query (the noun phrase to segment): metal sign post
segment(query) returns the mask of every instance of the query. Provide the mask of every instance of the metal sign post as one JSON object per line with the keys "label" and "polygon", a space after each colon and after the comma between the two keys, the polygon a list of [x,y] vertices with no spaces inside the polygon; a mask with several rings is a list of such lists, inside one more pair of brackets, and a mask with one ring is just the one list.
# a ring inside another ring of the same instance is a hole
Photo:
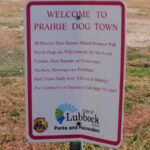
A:
{"label": "metal sign post", "polygon": [[83,149],[82,142],[77,142],[79,141],[75,142],[70,142],[70,150],[82,150]]}

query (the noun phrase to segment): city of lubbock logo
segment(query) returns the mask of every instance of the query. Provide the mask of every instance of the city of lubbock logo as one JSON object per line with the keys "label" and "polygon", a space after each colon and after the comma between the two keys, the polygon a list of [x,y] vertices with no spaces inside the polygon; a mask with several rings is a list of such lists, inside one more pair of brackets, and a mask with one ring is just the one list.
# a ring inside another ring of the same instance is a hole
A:
{"label": "city of lubbock logo", "polygon": [[73,113],[78,110],[75,108],[76,107],[70,104],[64,103],[66,104],[63,104],[57,107],[55,114],[57,120],[61,125],[62,123],[63,122],[65,118],[64,115],[65,112]]}

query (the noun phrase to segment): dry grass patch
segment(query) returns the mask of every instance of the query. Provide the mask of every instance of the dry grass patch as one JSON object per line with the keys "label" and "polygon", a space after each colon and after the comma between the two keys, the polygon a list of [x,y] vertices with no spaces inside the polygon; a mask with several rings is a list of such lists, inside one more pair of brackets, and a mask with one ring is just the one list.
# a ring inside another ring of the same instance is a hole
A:
{"label": "dry grass patch", "polygon": [[149,95],[150,88],[149,84],[150,86],[150,81],[149,77],[145,77],[141,78],[134,76],[127,76],[126,79],[126,90],[125,99],[130,99],[134,100],[138,97],[140,96],[144,97],[148,97]]}
{"label": "dry grass patch", "polygon": [[127,45],[131,47],[137,48],[137,47],[142,49],[145,48],[145,50],[148,46],[149,48],[150,40],[150,35],[149,37],[150,33],[149,27],[150,25],[150,21],[149,21],[150,19],[144,19],[134,17],[136,18],[132,19],[128,18],[127,21]]}
{"label": "dry grass patch", "polygon": [[0,39],[0,48],[5,48],[5,50],[7,46],[7,49],[11,48],[16,47],[17,43],[17,39],[13,36],[16,35],[16,31],[14,31],[10,29],[2,29],[4,30],[0,29],[0,36],[1,34]]}
{"label": "dry grass patch", "polygon": [[126,4],[127,4],[128,12],[128,17],[131,18],[147,19],[149,19],[150,17],[150,11],[149,13],[150,7],[150,1],[148,0],[125,0]]}
{"label": "dry grass patch", "polygon": [[138,129],[145,127],[147,124],[148,123],[150,122],[150,106],[138,104],[134,106],[132,113],[128,114],[125,114],[124,119],[124,136],[133,136],[135,133],[135,128],[140,128]]}
{"label": "dry grass patch", "polygon": [[0,16],[2,16],[6,18],[9,17],[22,17],[22,14],[24,5],[24,1],[22,0],[21,0],[14,2],[10,0],[1,0],[0,4],[1,3],[0,9],[1,7],[0,12]]}

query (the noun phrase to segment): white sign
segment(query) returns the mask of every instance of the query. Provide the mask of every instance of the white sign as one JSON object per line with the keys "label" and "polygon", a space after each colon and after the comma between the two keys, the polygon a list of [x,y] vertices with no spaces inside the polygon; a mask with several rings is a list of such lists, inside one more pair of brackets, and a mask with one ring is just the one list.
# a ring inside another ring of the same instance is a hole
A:
{"label": "white sign", "polygon": [[27,136],[31,141],[39,142],[47,141],[52,142],[59,141],[83,141],[106,146],[118,147],[121,143],[122,131],[123,102],[125,58],[125,5],[120,1],[65,1],[29,1],[25,7],[25,43],[26,89],[26,98]]}

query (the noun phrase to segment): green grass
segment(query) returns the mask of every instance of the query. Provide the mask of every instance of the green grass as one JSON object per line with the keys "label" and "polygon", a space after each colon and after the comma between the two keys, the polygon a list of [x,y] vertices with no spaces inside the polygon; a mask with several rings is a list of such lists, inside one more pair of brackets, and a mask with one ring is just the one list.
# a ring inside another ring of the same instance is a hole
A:
{"label": "green grass", "polygon": [[7,135],[1,135],[0,140],[2,141],[0,141],[2,145],[9,142],[10,140],[9,136]]}
{"label": "green grass", "polygon": [[143,55],[135,52],[131,52],[133,53],[128,53],[127,56],[127,60],[133,60],[146,58],[147,57]]}
{"label": "green grass", "polygon": [[124,111],[129,113],[136,110],[133,109],[135,105],[139,104],[143,104],[148,105],[150,106],[150,97],[140,96],[136,96],[132,98],[129,98],[125,99],[124,104]]}
{"label": "green grass", "polygon": [[140,150],[140,148],[142,145],[143,141],[141,137],[139,136],[137,135],[139,134],[135,135],[136,136],[126,138],[126,140],[125,140],[128,145],[128,147],[129,147],[134,150]]}
{"label": "green grass", "polygon": [[14,28],[18,28],[23,25],[23,21],[20,21],[20,23],[16,23],[8,22],[2,23],[4,22],[0,22],[0,27],[8,27],[10,29]]}
{"label": "green grass", "polygon": [[7,26],[7,23],[0,22],[0,26]]}
{"label": "green grass", "polygon": [[23,51],[16,49],[8,50],[4,49],[0,49],[0,54],[1,52],[0,59],[0,77],[11,76],[23,76],[24,74],[24,56]]}
{"label": "green grass", "polygon": [[19,25],[17,24],[8,24],[8,28],[19,28]]}
{"label": "green grass", "polygon": [[150,105],[150,97],[140,96],[138,96],[134,98],[133,101],[138,104],[145,104]]}
{"label": "green grass", "polygon": [[147,68],[141,67],[127,67],[126,74],[126,75],[131,76],[143,77],[148,76],[146,77],[150,77],[150,67],[145,67]]}
{"label": "green grass", "polygon": [[129,111],[132,110],[134,103],[131,99],[126,99],[124,102],[124,109],[125,111]]}
{"label": "green grass", "polygon": [[24,110],[23,108],[18,108],[20,109],[16,109],[8,113],[7,118],[8,116],[8,120],[14,120],[18,118]]}
{"label": "green grass", "polygon": [[[139,60],[143,60],[150,61],[150,57],[149,56],[145,54],[141,54],[140,51],[140,50],[141,49],[137,48],[128,47],[127,50],[128,48],[127,53],[127,61],[132,61]],[[146,49],[150,49],[149,47]]]}
{"label": "green grass", "polygon": [[61,150],[66,150],[66,144],[67,143],[63,142],[61,144]]}
{"label": "green grass", "polygon": [[22,32],[18,31],[16,31],[16,37],[18,46],[19,45],[24,45],[24,37]]}
{"label": "green grass", "polygon": [[0,77],[11,76],[23,76],[24,74],[24,68],[20,68],[16,67],[17,68],[13,67],[15,68],[10,68],[4,67],[0,69]]}
{"label": "green grass", "polygon": [[150,93],[149,91],[146,95],[146,97],[150,97]]}
{"label": "green grass", "polygon": [[124,108],[125,112],[131,112],[133,110],[133,106],[137,104],[143,104],[150,105],[150,97],[141,96],[140,94],[140,96],[138,95],[136,96],[135,96],[132,98],[125,99],[124,104]]}
{"label": "green grass", "polygon": [[132,150],[150,150],[150,122],[148,122],[148,123],[145,127],[141,128],[135,128],[134,131],[135,135],[132,137],[125,137],[124,139],[124,143],[126,143],[128,147]]}
{"label": "green grass", "polygon": [[132,85],[125,85],[125,92],[128,92],[130,90],[135,90],[136,88],[136,86]]}

